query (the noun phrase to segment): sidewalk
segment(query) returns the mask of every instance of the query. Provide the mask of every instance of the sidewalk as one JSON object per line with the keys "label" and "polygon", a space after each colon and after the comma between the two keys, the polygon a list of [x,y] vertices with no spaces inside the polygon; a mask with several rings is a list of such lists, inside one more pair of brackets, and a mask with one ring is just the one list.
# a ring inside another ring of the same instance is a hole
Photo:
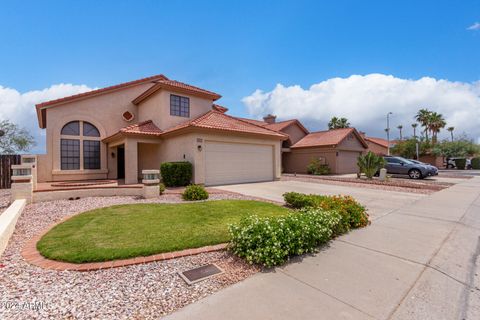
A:
{"label": "sidewalk", "polygon": [[376,319],[480,319],[480,178],[476,177],[418,200],[412,204],[377,218],[368,228],[354,231],[334,241],[316,255],[297,259],[285,266],[266,273],[261,273],[199,301],[171,315],[167,319]]}

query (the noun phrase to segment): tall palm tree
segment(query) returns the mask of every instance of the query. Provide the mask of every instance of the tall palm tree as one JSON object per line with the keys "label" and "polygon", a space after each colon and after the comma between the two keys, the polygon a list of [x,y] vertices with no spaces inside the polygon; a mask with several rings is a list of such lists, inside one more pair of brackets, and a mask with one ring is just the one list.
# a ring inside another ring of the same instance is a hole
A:
{"label": "tall palm tree", "polygon": [[397,129],[399,129],[399,132],[400,140],[403,140],[402,133],[403,125],[399,125],[398,124]]}
{"label": "tall palm tree", "polygon": [[420,123],[423,128],[424,126],[424,131],[426,140],[428,143],[428,132],[430,129],[429,127],[430,119],[432,112],[427,109],[423,108],[418,111],[415,117],[416,121]]}
{"label": "tall palm tree", "polygon": [[416,129],[418,125],[417,123],[414,123],[411,125],[413,129],[413,135],[415,139],[416,137]]}
{"label": "tall palm tree", "polygon": [[332,117],[328,124],[328,126],[329,130],[343,128],[348,128],[350,127],[350,123],[349,123],[347,118],[341,117],[343,118],[333,117]]}
{"label": "tall palm tree", "polygon": [[451,139],[452,143],[454,141],[454,137],[453,132],[455,129],[452,125],[451,127],[449,127],[448,126],[447,131],[449,131],[451,135]]}
{"label": "tall palm tree", "polygon": [[428,127],[432,134],[432,144],[435,144],[437,141],[438,133],[439,133],[441,129],[445,128],[446,124],[446,122],[442,114],[436,112],[432,112],[430,116],[429,121]]}

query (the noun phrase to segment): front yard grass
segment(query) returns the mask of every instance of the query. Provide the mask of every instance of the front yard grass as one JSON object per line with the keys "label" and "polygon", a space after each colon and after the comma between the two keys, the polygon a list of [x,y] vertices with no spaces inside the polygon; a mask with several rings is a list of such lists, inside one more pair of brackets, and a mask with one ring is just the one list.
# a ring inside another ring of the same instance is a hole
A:
{"label": "front yard grass", "polygon": [[37,248],[44,257],[51,259],[75,263],[97,262],[136,257],[224,243],[229,241],[228,224],[239,222],[242,217],[253,215],[263,217],[281,215],[288,213],[289,209],[265,202],[244,200],[219,200],[185,204],[136,204],[120,205],[97,209],[79,214],[60,224],[51,229],[37,244]]}

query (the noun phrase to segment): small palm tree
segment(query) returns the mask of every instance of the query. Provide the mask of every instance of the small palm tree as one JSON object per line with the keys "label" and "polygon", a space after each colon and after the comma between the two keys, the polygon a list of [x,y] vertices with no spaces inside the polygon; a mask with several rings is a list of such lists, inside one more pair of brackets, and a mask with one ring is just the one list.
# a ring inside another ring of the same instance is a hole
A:
{"label": "small palm tree", "polygon": [[413,129],[413,135],[415,139],[416,137],[416,129],[418,126],[418,124],[416,123],[414,123],[411,125]]}
{"label": "small palm tree", "polygon": [[332,117],[328,124],[328,126],[329,130],[343,128],[348,128],[350,127],[350,123],[349,123],[347,118],[341,117],[343,118],[333,117]]}
{"label": "small palm tree", "polygon": [[398,124],[397,129],[399,129],[399,132],[400,140],[403,140],[402,133],[403,125],[399,125]]}
{"label": "small palm tree", "polygon": [[429,119],[428,127],[432,134],[432,144],[435,144],[437,141],[438,133],[439,133],[441,129],[445,128],[446,124],[446,122],[442,114],[435,112],[431,112]]}
{"label": "small palm tree", "polygon": [[360,156],[357,159],[357,165],[359,168],[360,173],[364,173],[367,177],[368,179],[372,179],[375,174],[377,171],[385,166],[385,161],[383,157],[375,155],[373,152],[369,151],[366,155]]}
{"label": "small palm tree", "polygon": [[424,109],[420,109],[415,116],[416,121],[420,123],[422,127],[424,127],[425,138],[428,143],[428,131],[430,130],[429,126],[432,112],[427,109],[423,108]]}
{"label": "small palm tree", "polygon": [[455,129],[452,125],[451,127],[449,127],[448,126],[447,131],[449,131],[451,135],[451,139],[452,143],[454,141],[454,137],[453,132]]}

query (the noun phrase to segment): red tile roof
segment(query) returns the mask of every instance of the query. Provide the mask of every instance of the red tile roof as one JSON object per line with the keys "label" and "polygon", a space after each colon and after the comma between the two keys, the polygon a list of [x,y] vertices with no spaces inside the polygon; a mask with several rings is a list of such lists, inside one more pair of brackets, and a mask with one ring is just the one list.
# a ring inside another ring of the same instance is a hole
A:
{"label": "red tile roof", "polygon": [[90,91],[61,98],[40,103],[36,105],[37,115],[40,126],[40,128],[46,128],[46,113],[45,108],[51,106],[65,103],[99,94],[105,93],[116,90],[139,84],[161,80],[168,80],[168,78],[161,74],[152,76],[111,86],[106,87]]}
{"label": "red tile roof", "polygon": [[193,120],[188,121],[172,128],[165,130],[163,134],[165,134],[184,129],[192,127],[197,128],[213,129],[234,132],[257,134],[271,136],[281,138],[288,138],[288,136],[282,133],[262,127],[241,119],[230,116],[218,111],[213,110]]}
{"label": "red tile roof", "polygon": [[251,119],[239,117],[234,117],[242,121],[248,122],[255,125],[265,127],[269,124],[265,122],[266,121]]}
{"label": "red tile roof", "polygon": [[345,128],[343,129],[337,129],[324,131],[314,132],[307,135],[290,147],[293,148],[315,147],[330,146],[335,146],[341,143],[349,134],[354,133],[366,149],[368,146],[358,132],[353,128]]}
{"label": "red tile roof", "polygon": [[137,105],[150,97],[160,89],[165,89],[170,90],[175,92],[179,92],[187,94],[195,95],[213,100],[213,101],[217,100],[222,97],[219,94],[203,89],[174,80],[170,80],[162,80],[156,81],[156,84],[141,94],[132,101],[133,104]]}
{"label": "red tile roof", "polygon": [[120,129],[120,132],[129,134],[133,134],[152,135],[157,136],[161,135],[162,131],[162,130],[157,127],[153,122],[152,120],[149,120],[136,124],[131,125],[127,127]]}
{"label": "red tile roof", "polygon": [[[386,139],[373,137],[365,137],[365,140],[368,141],[369,141],[384,147],[387,148],[388,148],[388,143]],[[392,144],[392,140],[390,143]]]}
{"label": "red tile roof", "polygon": [[281,121],[283,122],[278,122],[271,124],[267,124],[267,128],[277,131],[280,131],[288,127],[293,124],[297,124],[307,135],[309,132],[297,119],[290,119],[292,120]]}
{"label": "red tile roof", "polygon": [[223,113],[227,112],[229,109],[223,106],[217,104],[213,104],[212,107],[212,109]]}

